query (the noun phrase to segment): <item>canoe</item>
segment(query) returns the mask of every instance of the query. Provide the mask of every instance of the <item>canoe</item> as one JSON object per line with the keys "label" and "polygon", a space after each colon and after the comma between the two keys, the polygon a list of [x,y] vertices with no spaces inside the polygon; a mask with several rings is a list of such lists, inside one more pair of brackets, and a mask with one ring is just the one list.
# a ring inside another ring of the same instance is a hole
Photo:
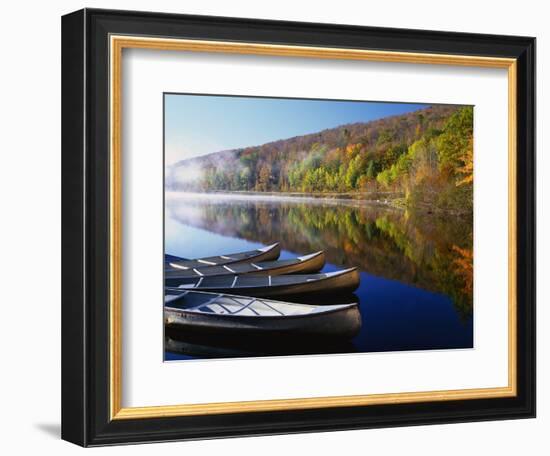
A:
{"label": "canoe", "polygon": [[167,267],[171,262],[186,261],[188,259],[177,256],[165,253],[164,258],[165,267]]}
{"label": "canoe", "polygon": [[175,328],[189,332],[220,334],[251,335],[282,335],[345,338],[349,339],[358,334],[361,326],[361,318],[357,304],[339,304],[324,306],[291,303],[251,297],[247,297],[218,293],[211,293],[190,291],[177,294],[165,294],[164,321],[167,328]]}
{"label": "canoe", "polygon": [[165,255],[165,270],[185,271],[203,267],[218,266],[252,261],[255,262],[277,260],[280,254],[280,246],[278,242],[269,246],[249,251],[223,255],[202,258],[189,260],[183,259],[176,259],[166,262],[166,258],[173,257],[172,255]]}
{"label": "canoe", "polygon": [[339,271],[315,274],[306,274],[266,276],[236,275],[185,278],[179,279],[177,287],[165,289],[173,294],[187,290],[236,294],[246,296],[278,298],[276,297],[309,296],[323,294],[350,293],[358,288],[360,280],[359,273],[355,267]]}
{"label": "canoe", "polygon": [[314,273],[320,271],[323,267],[325,263],[324,251],[320,251],[312,254],[299,257],[294,259],[273,261],[241,263],[226,265],[191,268],[186,270],[165,270],[165,286],[177,286],[182,278],[195,278],[216,276],[241,275],[283,275],[281,274]]}

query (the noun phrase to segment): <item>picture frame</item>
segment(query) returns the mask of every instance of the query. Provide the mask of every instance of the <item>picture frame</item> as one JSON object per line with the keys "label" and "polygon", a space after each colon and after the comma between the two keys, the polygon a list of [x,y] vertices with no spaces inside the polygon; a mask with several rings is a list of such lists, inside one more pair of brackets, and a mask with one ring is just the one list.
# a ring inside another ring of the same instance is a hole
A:
{"label": "picture frame", "polygon": [[[535,38],[244,19],[138,12],[85,9],[64,16],[62,22],[62,439],[85,446],[239,436],[323,431],[535,417]],[[508,171],[509,195],[499,195],[508,201],[508,383],[505,387],[352,395],[195,404],[123,407],[121,401],[123,384],[122,335],[122,227],[123,221],[121,99],[122,87],[121,60],[124,49],[151,49],[160,51],[275,56],[332,61],[365,61],[506,69],[508,85]]]}

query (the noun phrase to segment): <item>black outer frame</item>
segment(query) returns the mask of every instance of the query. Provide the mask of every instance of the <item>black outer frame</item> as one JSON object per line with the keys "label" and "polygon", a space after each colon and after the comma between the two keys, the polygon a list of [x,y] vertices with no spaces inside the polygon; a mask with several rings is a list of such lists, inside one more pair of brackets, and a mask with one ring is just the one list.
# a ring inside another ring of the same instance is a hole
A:
{"label": "black outer frame", "polygon": [[[62,17],[62,438],[85,447],[112,444],[369,428],[535,417],[535,38],[503,36],[229,18],[106,10],[84,9]],[[109,413],[109,38],[110,34],[145,35],[150,36],[396,51],[518,58],[517,75],[517,221],[517,289],[518,293],[517,344],[518,396],[507,398],[360,406],[302,410],[110,421]]]}

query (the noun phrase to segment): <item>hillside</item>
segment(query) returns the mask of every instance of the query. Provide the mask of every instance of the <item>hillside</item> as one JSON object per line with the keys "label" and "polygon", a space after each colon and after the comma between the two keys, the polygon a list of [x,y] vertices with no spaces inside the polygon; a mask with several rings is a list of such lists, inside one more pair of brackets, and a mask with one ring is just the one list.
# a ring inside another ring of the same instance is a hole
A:
{"label": "hillside", "polygon": [[169,190],[192,191],[235,191],[333,193],[393,191],[402,193],[408,206],[422,207],[459,212],[471,212],[473,162],[473,107],[447,106],[438,105],[407,114],[389,117],[365,123],[348,124],[311,134],[280,140],[257,146],[218,152],[178,162],[167,169],[166,186]]}

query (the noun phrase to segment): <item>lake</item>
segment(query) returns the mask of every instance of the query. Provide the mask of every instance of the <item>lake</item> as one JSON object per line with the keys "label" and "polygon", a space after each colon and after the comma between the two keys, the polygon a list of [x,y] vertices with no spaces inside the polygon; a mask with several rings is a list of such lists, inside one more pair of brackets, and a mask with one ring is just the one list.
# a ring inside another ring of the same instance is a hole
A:
{"label": "lake", "polygon": [[318,198],[267,196],[239,194],[192,194],[167,192],[165,208],[165,252],[187,258],[195,258],[250,250],[276,242],[281,242],[282,259],[324,250],[327,261],[323,273],[349,267],[359,267],[361,280],[360,286],[352,296],[338,297],[345,303],[354,300],[359,302],[362,321],[361,331],[352,341],[326,344],[306,341],[301,344],[273,341],[253,346],[245,340],[221,340],[193,338],[177,333],[167,333],[165,339],[165,360],[225,357],[444,349],[473,348],[473,228],[471,218],[423,213],[394,208],[382,203]]}

